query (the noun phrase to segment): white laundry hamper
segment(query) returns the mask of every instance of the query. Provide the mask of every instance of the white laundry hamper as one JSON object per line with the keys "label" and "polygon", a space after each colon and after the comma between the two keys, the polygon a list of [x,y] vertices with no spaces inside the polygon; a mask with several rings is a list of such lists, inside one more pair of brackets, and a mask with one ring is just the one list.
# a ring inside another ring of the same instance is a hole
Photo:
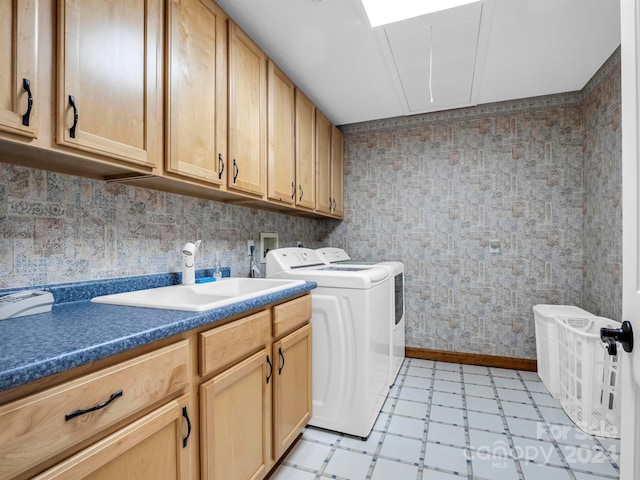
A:
{"label": "white laundry hamper", "polygon": [[589,434],[603,437],[620,438],[620,386],[618,357],[609,355],[605,345],[600,338],[600,328],[620,328],[620,322],[601,317],[586,317],[558,316],[559,349],[560,401],[563,409],[579,428]]}
{"label": "white laundry hamper", "polygon": [[559,353],[558,330],[558,316],[593,317],[594,315],[576,306],[564,305],[550,305],[540,304],[533,307],[535,326],[537,361],[537,365],[538,375],[547,389],[554,398],[560,398]]}

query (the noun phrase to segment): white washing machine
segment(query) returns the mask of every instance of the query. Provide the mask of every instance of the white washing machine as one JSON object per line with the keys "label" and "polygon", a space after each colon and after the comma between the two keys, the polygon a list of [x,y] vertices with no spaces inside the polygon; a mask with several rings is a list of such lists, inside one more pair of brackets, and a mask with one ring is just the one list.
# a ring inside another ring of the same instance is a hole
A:
{"label": "white washing machine", "polygon": [[389,386],[393,385],[398,374],[405,357],[405,309],[404,280],[404,263],[395,261],[379,262],[364,262],[352,260],[345,250],[334,247],[324,247],[316,250],[327,264],[338,266],[348,266],[361,265],[385,267],[390,271],[391,276],[390,287],[392,300],[389,319],[390,351],[390,359],[388,380]]}
{"label": "white washing machine", "polygon": [[317,282],[318,287],[312,290],[312,378],[313,413],[310,425],[361,437],[368,437],[389,391],[387,378],[390,351],[386,312],[391,308],[389,269],[375,266],[355,266],[348,268],[327,265],[313,249],[295,248],[276,249],[269,251],[266,258],[266,277],[271,278],[300,279]]}

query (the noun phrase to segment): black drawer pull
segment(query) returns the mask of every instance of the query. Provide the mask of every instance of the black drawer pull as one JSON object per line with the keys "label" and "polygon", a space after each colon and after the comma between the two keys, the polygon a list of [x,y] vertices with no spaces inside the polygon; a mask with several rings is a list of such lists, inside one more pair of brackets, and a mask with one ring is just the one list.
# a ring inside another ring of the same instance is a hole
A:
{"label": "black drawer pull", "polygon": [[183,440],[183,448],[187,448],[188,440],[191,434],[192,428],[192,426],[187,412],[187,408],[185,405],[182,410],[182,415],[185,419],[187,423],[187,434],[185,438]]}
{"label": "black drawer pull", "polygon": [[102,409],[106,407],[118,398],[123,396],[123,390],[118,390],[112,394],[108,400],[88,409],[79,409],[65,415],[65,421],[68,421],[76,417],[95,411]]}
{"label": "black drawer pull", "polygon": [[234,174],[233,175],[233,183],[236,183],[237,178],[239,174],[239,168],[235,159],[233,159]]}
{"label": "black drawer pull", "polygon": [[224,171],[224,161],[221,154],[219,153],[218,157],[219,163],[219,172],[218,174],[220,180]]}
{"label": "black drawer pull", "polygon": [[69,95],[69,104],[73,109],[73,124],[69,130],[69,134],[71,138],[75,138],[76,134],[76,129],[79,117],[78,112],[78,110],[75,101],[75,97],[71,95]]}
{"label": "black drawer pull", "polygon": [[23,88],[27,93],[28,97],[27,104],[27,109],[22,118],[22,122],[23,126],[29,126],[30,120],[30,116],[33,105],[33,98],[30,86],[30,80],[26,78],[23,78]]}
{"label": "black drawer pull", "polygon": [[269,367],[269,372],[266,379],[266,383],[269,384],[269,382],[272,376],[273,372],[273,366],[270,359],[269,355],[267,355],[267,363]]}
{"label": "black drawer pull", "polygon": [[282,351],[282,348],[279,348],[279,355],[281,360],[281,364],[279,367],[279,372],[278,370],[279,375],[280,375],[285,364],[285,358]]}

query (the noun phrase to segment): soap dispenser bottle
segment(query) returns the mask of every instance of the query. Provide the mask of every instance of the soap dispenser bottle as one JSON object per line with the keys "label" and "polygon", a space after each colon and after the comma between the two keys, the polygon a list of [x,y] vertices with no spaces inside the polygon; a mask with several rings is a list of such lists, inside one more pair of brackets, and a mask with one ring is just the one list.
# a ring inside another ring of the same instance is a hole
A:
{"label": "soap dispenser bottle", "polygon": [[216,280],[217,281],[221,279],[222,279],[222,270],[220,258],[220,252],[216,250],[215,255],[213,275],[213,276]]}

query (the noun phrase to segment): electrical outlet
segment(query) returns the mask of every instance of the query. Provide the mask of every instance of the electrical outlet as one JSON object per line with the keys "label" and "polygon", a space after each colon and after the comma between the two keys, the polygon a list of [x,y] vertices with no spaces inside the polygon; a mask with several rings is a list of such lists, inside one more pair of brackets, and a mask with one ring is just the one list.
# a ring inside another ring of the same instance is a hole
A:
{"label": "electrical outlet", "polygon": [[248,240],[247,243],[247,255],[250,256],[251,254],[252,247],[255,247],[254,241],[252,240]]}
{"label": "electrical outlet", "polygon": [[296,242],[296,247],[303,247],[303,245],[301,241],[299,240],[297,241]]}

